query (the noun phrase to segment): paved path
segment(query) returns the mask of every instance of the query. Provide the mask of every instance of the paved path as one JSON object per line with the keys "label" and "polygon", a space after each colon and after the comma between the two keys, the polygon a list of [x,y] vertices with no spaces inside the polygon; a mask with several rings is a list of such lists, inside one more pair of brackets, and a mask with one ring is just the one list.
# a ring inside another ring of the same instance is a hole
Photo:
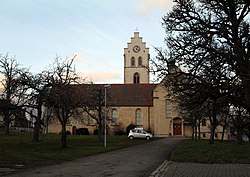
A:
{"label": "paved path", "polygon": [[169,161],[165,160],[157,169],[149,176],[152,177],[250,177],[250,164],[212,164],[192,163],[182,163]]}
{"label": "paved path", "polygon": [[169,161],[170,154],[174,148],[180,144],[183,139],[168,138],[149,142],[148,143],[134,146],[106,153],[95,155],[80,159],[50,166],[42,167],[12,174],[7,177],[108,177],[106,176],[113,177],[250,177],[250,164],[212,164],[190,163],[182,163]]}
{"label": "paved path", "polygon": [[177,138],[166,138],[155,141],[151,141],[144,144],[134,146],[122,149],[116,150],[111,152],[90,156],[72,161],[54,165],[28,170],[23,172],[15,173],[8,176],[17,177],[108,177],[147,177],[151,175],[155,169],[161,165],[165,161],[163,160],[169,159],[171,153],[173,149],[181,143],[183,139]]}

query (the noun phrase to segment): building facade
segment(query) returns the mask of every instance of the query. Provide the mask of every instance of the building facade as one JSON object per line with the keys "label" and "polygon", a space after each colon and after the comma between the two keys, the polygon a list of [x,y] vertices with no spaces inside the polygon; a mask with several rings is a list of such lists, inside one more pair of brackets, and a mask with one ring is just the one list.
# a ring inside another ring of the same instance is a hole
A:
{"label": "building facade", "polygon": [[[149,76],[149,62],[150,54],[145,42],[143,42],[143,38],[139,36],[139,32],[134,32],[134,35],[128,43],[126,48],[124,48],[124,84],[110,84],[110,88],[106,89],[110,98],[107,103],[109,111],[108,112],[108,125],[111,134],[117,131],[126,131],[126,127],[130,124],[133,124],[144,129],[152,132],[154,136],[158,137],[181,136],[191,137],[193,133],[192,126],[186,122],[184,120],[181,116],[180,111],[181,109],[176,106],[173,98],[169,98],[166,90],[162,82],[158,84],[151,84]],[[82,120],[70,119],[67,125],[67,130],[72,133],[74,133],[75,129],[82,128],[87,128],[91,135],[97,127],[95,122],[86,114]],[[59,122],[53,122],[48,126],[47,133],[59,133],[61,128]],[[209,122],[204,126],[201,129],[202,138],[209,138]],[[222,132],[222,127],[218,127],[216,131],[217,137],[219,139]],[[93,84],[94,87],[99,87],[104,88],[106,84]]]}

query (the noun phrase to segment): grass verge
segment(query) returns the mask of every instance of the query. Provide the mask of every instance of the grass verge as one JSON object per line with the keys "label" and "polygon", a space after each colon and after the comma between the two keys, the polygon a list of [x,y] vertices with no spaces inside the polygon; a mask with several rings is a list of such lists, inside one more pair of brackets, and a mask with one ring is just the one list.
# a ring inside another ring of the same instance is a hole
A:
{"label": "grass verge", "polygon": [[93,135],[88,135],[84,136],[80,135],[67,135],[67,148],[60,148],[60,135],[50,134],[45,135],[41,135],[41,141],[36,143],[32,141],[32,133],[23,133],[13,133],[9,136],[4,135],[0,133],[0,168],[22,169],[46,165],[49,165],[61,162],[75,159],[83,157],[94,154],[115,150],[116,149],[147,142],[144,140],[137,140],[131,141],[125,136],[107,136],[107,148],[103,147],[103,143],[100,142],[97,136]]}
{"label": "grass verge", "polygon": [[175,161],[184,162],[206,163],[246,163],[250,164],[250,143],[248,142],[243,142],[242,144],[238,144],[237,141],[225,141],[221,142],[219,141],[215,141],[215,144],[209,144],[207,140],[193,141],[195,140],[187,140],[181,145],[176,149],[174,151],[172,154],[171,160]]}

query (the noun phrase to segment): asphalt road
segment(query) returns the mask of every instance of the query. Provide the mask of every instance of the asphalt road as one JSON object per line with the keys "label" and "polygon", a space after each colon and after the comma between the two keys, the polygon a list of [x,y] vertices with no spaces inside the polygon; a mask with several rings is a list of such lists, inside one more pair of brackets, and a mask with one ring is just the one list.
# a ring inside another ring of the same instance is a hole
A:
{"label": "asphalt road", "polygon": [[22,172],[15,173],[7,176],[16,177],[148,177],[156,169],[166,160],[168,160],[173,149],[180,144],[183,139],[179,138],[165,138],[155,141],[150,141],[145,144],[142,144],[122,149],[116,150],[111,152],[90,156],[72,161],[59,164],[32,169]]}

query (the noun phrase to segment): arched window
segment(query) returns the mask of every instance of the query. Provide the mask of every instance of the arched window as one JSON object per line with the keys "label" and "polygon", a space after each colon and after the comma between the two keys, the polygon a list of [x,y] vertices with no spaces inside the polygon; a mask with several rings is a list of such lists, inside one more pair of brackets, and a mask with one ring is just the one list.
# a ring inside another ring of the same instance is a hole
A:
{"label": "arched window", "polygon": [[206,126],[206,119],[205,118],[201,120],[203,121],[201,122],[202,126]]}
{"label": "arched window", "polygon": [[117,109],[112,109],[112,116],[111,125],[117,125],[118,123],[118,113]]}
{"label": "arched window", "polygon": [[138,72],[136,72],[133,76],[133,80],[134,82],[132,83],[136,84],[139,84],[140,82],[140,76]]}
{"label": "arched window", "polygon": [[[90,125],[95,125],[95,121],[88,113],[87,120],[87,124]],[[96,113],[92,110],[90,110],[90,114],[93,115]]]}
{"label": "arched window", "polygon": [[133,56],[131,59],[131,66],[135,66],[135,58]]}
{"label": "arched window", "polygon": [[140,108],[138,108],[137,110],[136,108],[135,117],[135,121],[136,125],[143,125],[142,116],[142,112]]}
{"label": "arched window", "polygon": [[165,103],[166,115],[170,117],[171,115],[171,100],[170,99],[166,99]]}
{"label": "arched window", "polygon": [[138,60],[138,66],[142,66],[142,57],[139,57]]}

